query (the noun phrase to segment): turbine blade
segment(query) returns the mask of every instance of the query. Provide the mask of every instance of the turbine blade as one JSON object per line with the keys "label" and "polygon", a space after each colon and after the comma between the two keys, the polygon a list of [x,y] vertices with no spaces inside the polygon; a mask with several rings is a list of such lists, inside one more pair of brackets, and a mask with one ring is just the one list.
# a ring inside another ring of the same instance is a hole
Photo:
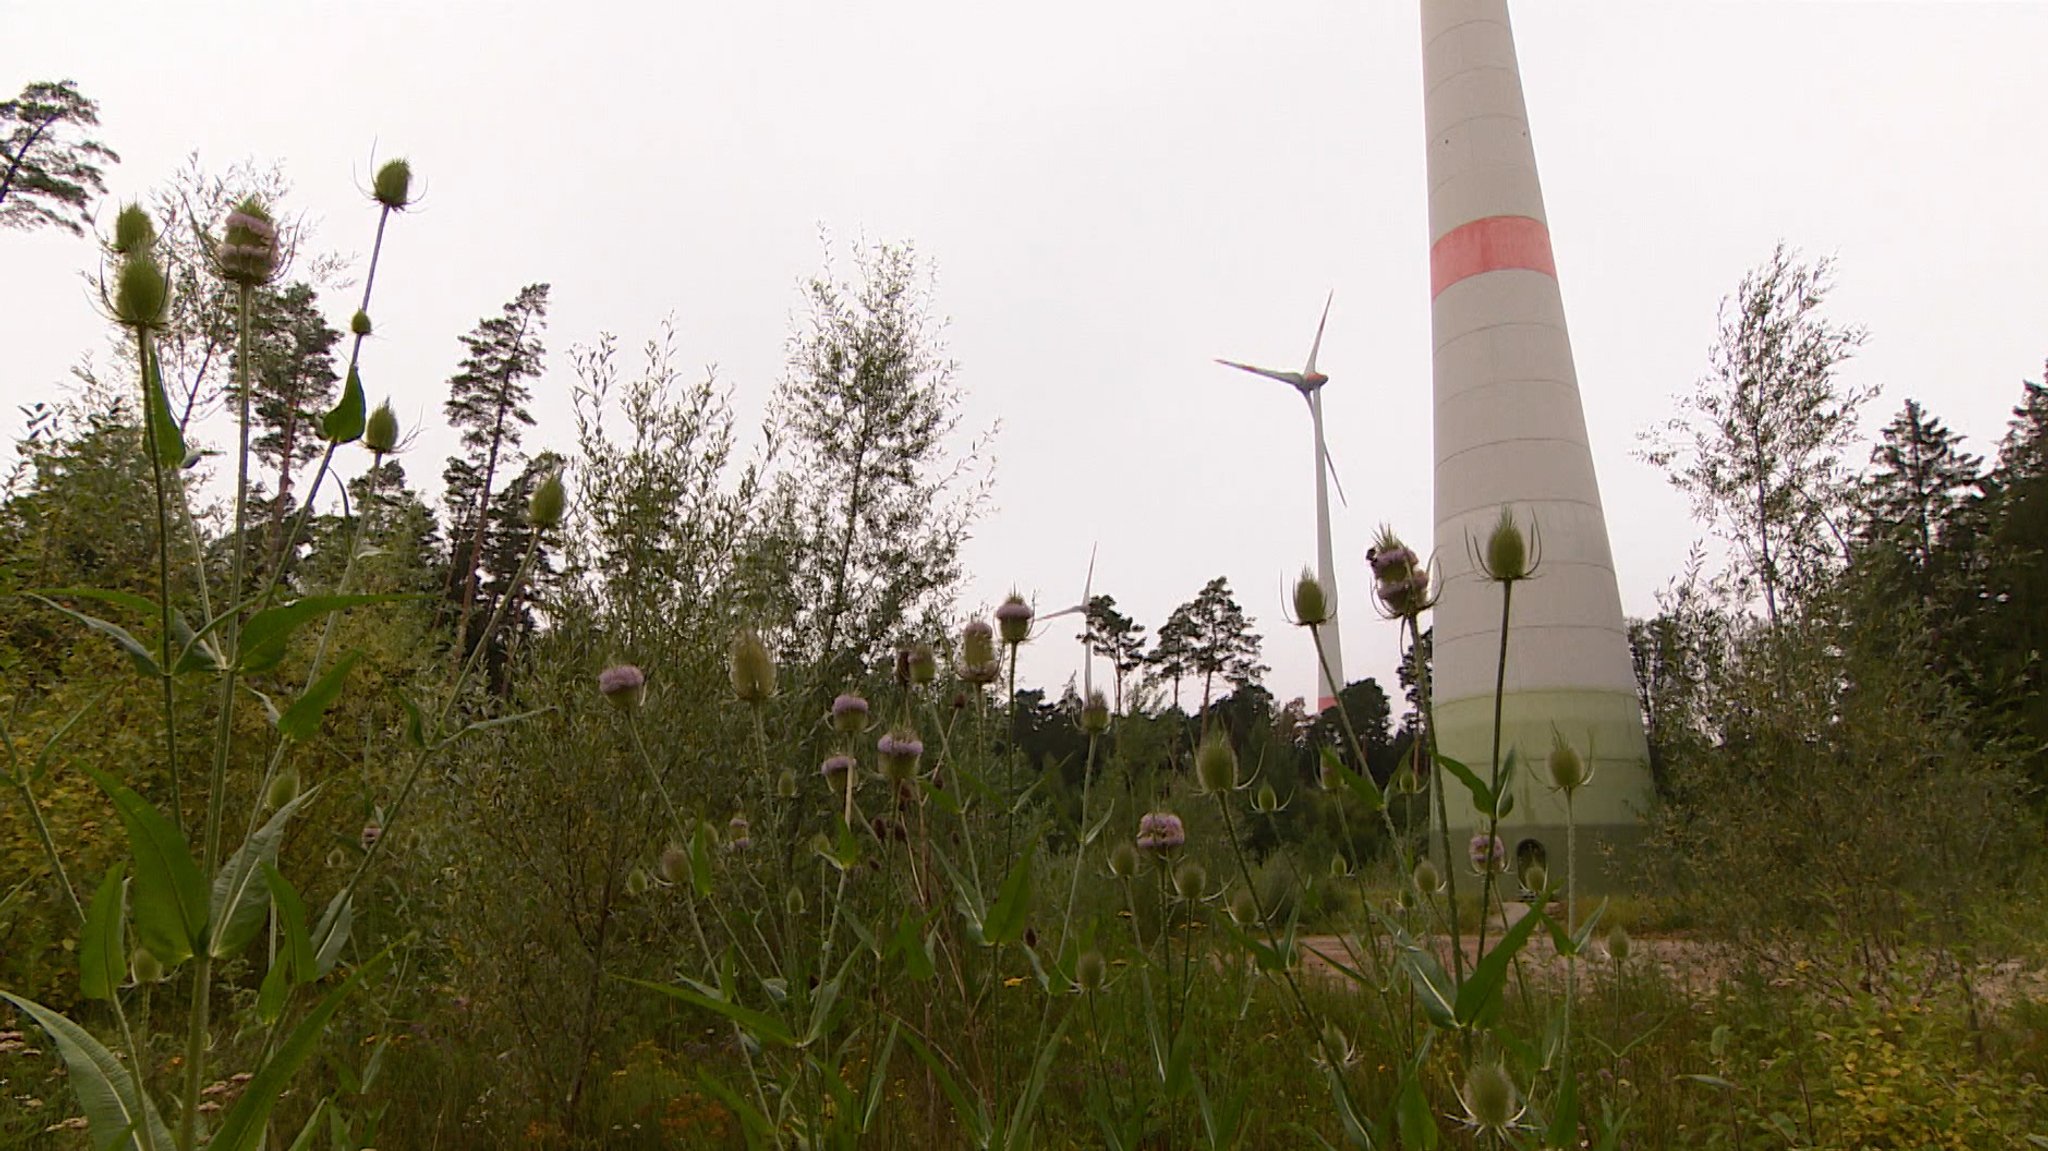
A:
{"label": "turbine blade", "polygon": [[1215,362],[1257,375],[1289,384],[1298,388],[1303,387],[1306,382],[1300,373],[1276,371],[1228,360],[1218,359]]}
{"label": "turbine blade", "polygon": [[1334,296],[1333,288],[1326,298],[1326,304],[1319,322],[1318,328],[1306,366],[1302,375],[1307,376],[1316,374],[1316,364],[1330,306]]}
{"label": "turbine blade", "polygon": [[[1084,689],[1082,700],[1085,707],[1092,695],[1092,671],[1094,654],[1093,645],[1084,641]],[[1100,541],[1091,545],[1091,555],[1087,573],[1084,582],[1084,593],[1081,602],[1084,616],[1092,602],[1092,578]],[[1084,627],[1084,636],[1088,635],[1088,629]]]}
{"label": "turbine blade", "polygon": [[1322,449],[1323,463],[1335,487],[1342,506],[1348,508],[1348,501],[1346,497],[1334,465],[1334,461],[1329,452],[1326,444]]}

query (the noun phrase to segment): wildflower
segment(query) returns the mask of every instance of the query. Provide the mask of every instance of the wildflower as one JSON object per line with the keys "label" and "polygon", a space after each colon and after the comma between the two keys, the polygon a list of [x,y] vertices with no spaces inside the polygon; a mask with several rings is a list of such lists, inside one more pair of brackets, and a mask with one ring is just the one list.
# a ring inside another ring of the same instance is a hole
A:
{"label": "wildflower", "polygon": [[848,692],[837,695],[831,706],[831,721],[835,730],[843,734],[857,734],[867,728],[870,708],[867,701],[860,695]]}
{"label": "wildflower", "polygon": [[995,630],[984,620],[973,620],[964,625],[962,633],[962,660],[967,665],[995,662],[996,657],[994,642]]}
{"label": "wildflower", "polygon": [[1588,763],[1563,739],[1562,735],[1554,731],[1552,748],[1547,761],[1547,766],[1553,785],[1569,795],[1590,781],[1591,775]]}
{"label": "wildflower", "polygon": [[1112,875],[1121,878],[1129,878],[1137,872],[1137,859],[1136,850],[1130,841],[1118,841],[1111,848],[1108,859],[1108,866]]}
{"label": "wildflower", "polygon": [[1359,1056],[1356,1048],[1349,1037],[1332,1020],[1326,1020],[1321,1029],[1321,1040],[1317,1057],[1319,1061],[1341,1067],[1348,1066],[1356,1062]]}
{"label": "wildflower", "polygon": [[920,685],[928,685],[935,681],[937,673],[937,657],[931,644],[919,643],[911,647],[909,657],[909,670],[911,682]]}
{"label": "wildflower", "polygon": [[1607,939],[1607,949],[1609,954],[1616,963],[1622,963],[1628,959],[1631,949],[1631,941],[1628,933],[1622,925],[1617,923],[1610,929]]}
{"label": "wildflower", "polygon": [[785,909],[787,914],[791,916],[801,915],[804,911],[807,904],[800,888],[796,886],[791,886],[785,896]]}
{"label": "wildflower", "polygon": [[1205,793],[1218,794],[1235,789],[1238,783],[1238,758],[1226,735],[1216,732],[1203,741],[1196,754],[1196,777]]}
{"label": "wildflower", "polygon": [[1468,1071],[1463,1094],[1459,1098],[1465,1109],[1467,1125],[1482,1133],[1502,1136],[1517,1124],[1525,1109],[1519,1105],[1518,1091],[1508,1073],[1497,1064],[1477,1064]]}
{"label": "wildflower", "polygon": [[857,763],[851,755],[837,754],[826,759],[821,765],[821,775],[829,782],[838,783],[849,777]]}
{"label": "wildflower", "polygon": [[1474,870],[1482,874],[1504,869],[1506,862],[1506,847],[1498,836],[1481,833],[1473,836],[1468,845],[1468,856]]}
{"label": "wildflower", "polygon": [[636,897],[645,893],[651,885],[651,880],[647,872],[642,868],[635,867],[628,875],[625,882],[625,890],[628,895]]}
{"label": "wildflower", "polygon": [[1173,872],[1172,883],[1175,893],[1183,899],[1192,901],[1202,899],[1207,878],[1205,869],[1196,861],[1190,859],[1182,862]]}
{"label": "wildflower", "polygon": [[278,271],[280,256],[276,226],[269,213],[256,200],[246,200],[229,214],[224,223],[222,240],[214,252],[215,265],[223,278],[242,287],[252,287],[269,281]]}
{"label": "wildflower", "polygon": [[761,704],[776,693],[776,670],[774,658],[758,634],[753,629],[742,629],[733,639],[729,652],[729,674],[736,698],[747,704]]}
{"label": "wildflower", "polygon": [[372,322],[367,312],[359,309],[352,315],[350,323],[350,330],[353,335],[360,337],[367,337],[371,335],[373,330]]}
{"label": "wildflower", "polygon": [[161,266],[152,254],[144,251],[130,256],[123,261],[116,274],[115,290],[111,306],[115,318],[123,325],[145,331],[161,327],[167,310],[169,285]]}
{"label": "wildflower", "polygon": [[1002,640],[1006,645],[1015,646],[1027,641],[1033,616],[1032,609],[1019,594],[1012,592],[994,612]]}
{"label": "wildflower", "polygon": [[1383,527],[1373,547],[1368,550],[1367,559],[1376,580],[1375,593],[1385,613],[1394,618],[1412,618],[1432,605],[1430,573],[1413,550],[1400,542],[1388,528]]}
{"label": "wildflower", "polygon": [[795,773],[792,769],[784,768],[777,779],[776,792],[778,798],[787,799],[794,799],[798,794],[798,786]]}
{"label": "wildflower", "polygon": [[877,743],[877,751],[883,775],[894,782],[901,783],[906,782],[915,776],[917,767],[925,747],[913,732],[895,731],[883,736]]}
{"label": "wildflower", "polygon": [[1262,782],[1254,796],[1253,809],[1261,814],[1272,815],[1283,809],[1284,805],[1280,801],[1276,790],[1270,782]]}
{"label": "wildflower", "polygon": [[1240,887],[1234,891],[1228,907],[1229,914],[1234,922],[1241,927],[1248,927],[1260,920],[1257,899],[1248,888]]}
{"label": "wildflower", "polygon": [[301,781],[297,768],[288,766],[278,772],[273,778],[266,792],[267,806],[272,809],[280,808],[296,799],[300,793]]}
{"label": "wildflower", "polygon": [[388,399],[370,414],[366,422],[362,441],[367,448],[377,455],[387,455],[396,450],[400,437],[400,425]]}
{"label": "wildflower", "polygon": [[373,849],[380,840],[384,830],[379,822],[373,820],[364,824],[359,837],[359,841],[363,850],[367,852]]}
{"label": "wildflower", "polygon": [[1294,621],[1297,625],[1313,627],[1328,622],[1332,617],[1328,594],[1320,581],[1305,567],[1294,585],[1292,601]]}
{"label": "wildflower", "polygon": [[1186,840],[1184,824],[1177,815],[1166,812],[1150,812],[1141,817],[1135,843],[1137,849],[1149,851],[1166,851],[1181,847]]}
{"label": "wildflower", "polygon": [[408,161],[401,157],[387,162],[379,168],[372,182],[372,196],[381,206],[393,211],[403,211],[411,204],[410,189],[412,174]]}
{"label": "wildflower", "polygon": [[605,668],[598,676],[598,689],[615,707],[630,711],[644,703],[646,678],[643,672],[635,665],[621,664]]}
{"label": "wildflower", "polygon": [[113,254],[127,258],[147,251],[155,246],[158,236],[151,217],[140,204],[131,203],[120,210],[116,217],[110,249]]}
{"label": "wildflower", "polygon": [[1107,965],[1099,952],[1089,950],[1077,957],[1075,967],[1075,982],[1078,989],[1086,993],[1092,993],[1100,989],[1106,981]]}
{"label": "wildflower", "polygon": [[680,844],[671,842],[663,850],[658,860],[657,871],[662,880],[672,885],[681,883],[688,874],[689,868],[689,858],[687,850]]}
{"label": "wildflower", "polygon": [[1412,875],[1416,888],[1426,895],[1433,895],[1442,891],[1444,885],[1441,877],[1432,861],[1426,858],[1417,862]]}
{"label": "wildflower", "polygon": [[737,813],[729,820],[727,832],[727,846],[730,851],[743,852],[751,847],[750,824],[744,813]]}
{"label": "wildflower", "polygon": [[1083,732],[1092,736],[1102,734],[1108,730],[1111,716],[1108,701],[1100,690],[1090,692],[1081,710],[1079,717],[1079,726]]}
{"label": "wildflower", "polygon": [[164,979],[166,973],[164,965],[148,948],[138,947],[131,953],[129,964],[136,984],[150,984],[160,982]]}
{"label": "wildflower", "polygon": [[566,510],[566,489],[560,473],[557,469],[548,473],[535,488],[529,500],[529,520],[536,528],[544,530],[554,528],[560,524]]}
{"label": "wildflower", "polygon": [[1511,509],[1504,505],[1501,509],[1499,519],[1489,535],[1482,555],[1475,556],[1476,566],[1488,580],[1505,584],[1530,579],[1537,565],[1531,553],[1528,539],[1515,519]]}

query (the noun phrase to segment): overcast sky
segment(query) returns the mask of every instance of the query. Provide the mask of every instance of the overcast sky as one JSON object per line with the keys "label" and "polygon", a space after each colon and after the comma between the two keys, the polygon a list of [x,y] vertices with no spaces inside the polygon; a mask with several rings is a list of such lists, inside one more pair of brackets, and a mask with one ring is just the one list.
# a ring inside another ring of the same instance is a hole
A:
{"label": "overcast sky", "polygon": [[[822,267],[820,234],[911,241],[934,262],[970,431],[1000,420],[994,507],[967,550],[972,601],[992,603],[1013,585],[1049,607],[1078,600],[1090,545],[1101,545],[1095,586],[1148,626],[1222,574],[1267,636],[1268,685],[1282,700],[1314,690],[1308,643],[1279,618],[1286,576],[1314,557],[1308,416],[1290,390],[1213,365],[1215,355],[1298,368],[1326,291],[1336,291],[1322,358],[1331,449],[1351,503],[1334,509],[1350,676],[1392,677],[1395,631],[1368,614],[1362,551],[1382,520],[1422,543],[1430,534],[1430,351],[1418,17],[1413,0],[1271,4],[1047,2],[1018,6],[896,0],[889,3],[0,4],[0,88],[69,77],[100,104],[115,197],[142,195],[195,151],[211,169],[245,158],[283,160],[324,247],[366,253],[375,217],[358,195],[376,157],[409,156],[428,198],[388,236],[363,374],[413,424],[436,425],[461,334],[531,281],[552,282],[551,373],[535,390],[541,428],[528,447],[565,446],[569,347],[610,330],[633,348],[672,314],[684,362],[716,366],[749,430],[779,374],[802,279]],[[1780,240],[1839,261],[1832,316],[1869,325],[1871,340],[1844,377],[1883,390],[1865,414],[1875,430],[1912,395],[1990,455],[2024,379],[2038,379],[2048,348],[2048,101],[2040,93],[2048,4],[1692,3],[1521,3],[1513,11],[1536,149],[1625,608],[1646,615],[1703,528],[1633,448],[1703,367],[1718,300]],[[18,403],[56,396],[71,365],[105,333],[76,275],[97,258],[84,240],[0,232],[3,432],[19,433]],[[1057,690],[1079,663],[1065,627],[1027,659],[1026,675]],[[429,433],[407,466],[417,480],[436,480],[452,439]],[[338,327],[354,304],[329,301]]]}

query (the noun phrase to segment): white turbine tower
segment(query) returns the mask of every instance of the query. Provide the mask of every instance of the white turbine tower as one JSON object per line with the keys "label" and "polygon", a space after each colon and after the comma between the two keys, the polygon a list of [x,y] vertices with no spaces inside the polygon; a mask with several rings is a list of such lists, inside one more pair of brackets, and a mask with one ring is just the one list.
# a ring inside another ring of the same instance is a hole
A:
{"label": "white turbine tower", "polygon": [[[1333,604],[1338,603],[1330,527],[1328,487],[1335,482],[1340,500],[1345,499],[1325,442],[1321,392],[1329,377],[1317,370],[1317,359],[1333,293],[1327,299],[1304,370],[1297,372],[1282,372],[1218,358],[1216,362],[1290,385],[1299,392],[1309,409],[1313,429],[1317,546],[1317,577]],[[1339,622],[1334,616],[1322,634],[1327,666],[1318,666],[1318,711],[1335,706],[1339,692],[1344,685]]]}

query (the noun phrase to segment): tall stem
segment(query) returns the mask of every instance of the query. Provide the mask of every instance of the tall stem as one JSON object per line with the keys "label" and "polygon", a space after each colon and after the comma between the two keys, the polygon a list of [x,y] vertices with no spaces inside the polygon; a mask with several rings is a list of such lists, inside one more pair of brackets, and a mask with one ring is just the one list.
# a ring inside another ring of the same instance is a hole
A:
{"label": "tall stem", "polygon": [[1487,839],[1488,860],[1484,873],[1477,948],[1480,955],[1484,954],[1489,923],[1487,910],[1496,882],[1496,876],[1505,859],[1496,860],[1494,856],[1498,839],[1501,775],[1501,749],[1503,734],[1504,685],[1507,660],[1512,594],[1516,580],[1502,580],[1501,584],[1503,596],[1492,723],[1490,791],[1493,811],[1488,812]]}
{"label": "tall stem", "polygon": [[1455,859],[1452,850],[1441,770],[1437,762],[1437,739],[1429,658],[1425,655],[1418,616],[1406,616],[1413,673],[1417,687],[1422,726],[1421,736],[1424,754],[1429,773],[1429,787],[1433,797],[1444,865],[1442,869],[1449,915],[1453,965],[1457,983],[1462,986],[1464,975],[1464,957],[1462,947],[1462,932],[1458,903]]}
{"label": "tall stem", "polygon": [[[157,398],[162,386],[154,366],[148,330],[138,327],[136,332],[138,360],[144,388],[143,407],[147,450],[151,468],[158,529],[158,590],[161,660],[159,669],[165,736],[165,767],[169,780],[174,821],[182,833],[185,828],[176,734],[174,664],[169,560],[170,548],[170,526],[165,476],[165,462],[161,457],[156,422],[159,417]],[[203,585],[205,576],[203,566],[198,574]]]}

